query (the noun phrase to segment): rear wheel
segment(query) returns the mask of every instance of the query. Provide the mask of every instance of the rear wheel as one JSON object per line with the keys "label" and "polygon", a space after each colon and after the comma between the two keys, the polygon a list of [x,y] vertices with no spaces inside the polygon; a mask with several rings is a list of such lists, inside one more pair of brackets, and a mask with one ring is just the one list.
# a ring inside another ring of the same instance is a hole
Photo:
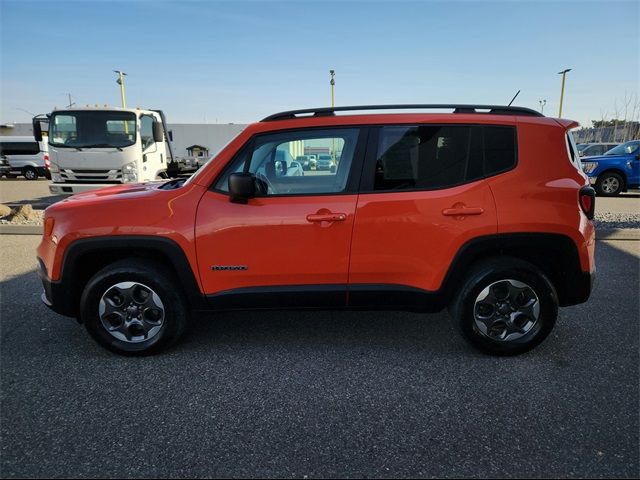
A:
{"label": "rear wheel", "polygon": [[135,260],[127,260],[114,263],[95,274],[87,284],[81,299],[80,312],[81,319],[89,333],[100,345],[119,354],[138,355],[157,353],[173,344],[183,333],[187,324],[187,309],[183,296],[175,287],[176,283],[169,272],[147,261]]}
{"label": "rear wheel", "polygon": [[624,181],[621,175],[617,173],[613,172],[606,172],[598,177],[596,184],[596,190],[599,195],[604,196],[614,196],[619,195],[622,191],[624,187]]}
{"label": "rear wheel", "polygon": [[495,355],[515,355],[531,350],[542,342],[549,334],[555,325],[558,309],[557,295],[553,286],[543,272],[530,263],[512,257],[505,257],[485,261],[473,268],[450,306],[450,311],[455,325],[469,343],[483,352]]}
{"label": "rear wheel", "polygon": [[36,169],[32,167],[25,167],[23,170],[23,175],[26,179],[31,180],[35,180],[38,178],[38,174]]}

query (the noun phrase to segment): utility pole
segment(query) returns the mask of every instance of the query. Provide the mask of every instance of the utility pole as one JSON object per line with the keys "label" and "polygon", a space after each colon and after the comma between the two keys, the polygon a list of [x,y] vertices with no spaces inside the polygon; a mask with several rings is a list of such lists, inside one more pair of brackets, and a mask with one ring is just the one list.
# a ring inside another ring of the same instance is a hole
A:
{"label": "utility pole", "polygon": [[566,74],[573,69],[566,69],[557,73],[562,75],[562,80],[561,93],[559,111],[558,117],[560,118],[562,117],[563,101],[564,92],[565,86],[565,82]]}
{"label": "utility pole", "polygon": [[546,106],[547,101],[546,99],[542,100],[539,100],[539,103],[541,107],[541,112],[543,115],[545,104]]}
{"label": "utility pole", "polygon": [[118,70],[114,70],[114,72],[118,74],[118,78],[116,81],[120,86],[121,101],[122,107],[122,108],[126,108],[125,90],[124,83],[124,78],[127,74],[124,72]]}

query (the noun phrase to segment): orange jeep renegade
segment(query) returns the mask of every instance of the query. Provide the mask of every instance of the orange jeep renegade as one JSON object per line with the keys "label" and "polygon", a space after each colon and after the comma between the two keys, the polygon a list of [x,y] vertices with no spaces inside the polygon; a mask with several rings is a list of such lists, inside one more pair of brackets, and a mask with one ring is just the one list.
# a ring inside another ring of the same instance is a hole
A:
{"label": "orange jeep renegade", "polygon": [[[174,343],[186,328],[189,316],[199,312],[241,309],[397,309],[430,313],[448,307],[454,323],[468,342],[485,352],[507,356],[531,350],[551,333],[560,307],[585,302],[589,297],[594,276],[594,192],[582,170],[570,129],[578,126],[574,121],[547,118],[529,108],[470,105],[392,105],[311,109],[278,113],[248,127],[191,178],[151,184],[121,185],[75,195],[46,209],[43,239],[37,250],[39,271],[44,287],[43,301],[59,314],[77,317],[99,344],[121,354],[155,353]],[[323,167],[305,171],[295,159],[309,154],[323,159]]]}

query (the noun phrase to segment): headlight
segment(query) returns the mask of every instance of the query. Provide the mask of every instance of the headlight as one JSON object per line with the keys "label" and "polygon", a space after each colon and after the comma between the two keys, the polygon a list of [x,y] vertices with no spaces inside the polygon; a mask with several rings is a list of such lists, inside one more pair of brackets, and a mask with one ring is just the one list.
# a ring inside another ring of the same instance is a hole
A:
{"label": "headlight", "polygon": [[583,169],[585,173],[589,174],[591,173],[597,168],[598,164],[597,162],[584,162],[583,165]]}
{"label": "headlight", "polygon": [[136,162],[131,162],[123,166],[122,171],[122,179],[124,183],[137,182],[138,179]]}

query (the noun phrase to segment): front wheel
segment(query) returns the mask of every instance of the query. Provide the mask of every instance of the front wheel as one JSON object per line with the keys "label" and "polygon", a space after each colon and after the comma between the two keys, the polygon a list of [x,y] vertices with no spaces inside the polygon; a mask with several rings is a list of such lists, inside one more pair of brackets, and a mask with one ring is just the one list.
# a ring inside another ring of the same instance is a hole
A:
{"label": "front wheel", "polygon": [[532,264],[515,258],[507,257],[488,260],[473,268],[450,306],[450,311],[455,325],[469,343],[483,352],[494,355],[517,355],[533,349],[547,337],[555,325],[558,311],[558,301],[555,289],[545,274]]}
{"label": "front wheel", "polygon": [[148,261],[136,260],[126,260],[109,265],[94,275],[88,283],[82,295],[80,306],[80,318],[90,335],[102,346],[119,354],[132,355],[140,355],[156,353],[167,348],[181,336],[187,326],[187,308],[183,297],[170,273]]}
{"label": "front wheel", "polygon": [[38,178],[38,174],[35,168],[31,167],[25,167],[23,171],[23,173],[24,177],[28,180],[35,180]]}
{"label": "front wheel", "polygon": [[599,195],[604,196],[614,196],[619,195],[622,191],[624,183],[622,176],[616,173],[612,172],[606,172],[599,176],[596,183],[596,190]]}

